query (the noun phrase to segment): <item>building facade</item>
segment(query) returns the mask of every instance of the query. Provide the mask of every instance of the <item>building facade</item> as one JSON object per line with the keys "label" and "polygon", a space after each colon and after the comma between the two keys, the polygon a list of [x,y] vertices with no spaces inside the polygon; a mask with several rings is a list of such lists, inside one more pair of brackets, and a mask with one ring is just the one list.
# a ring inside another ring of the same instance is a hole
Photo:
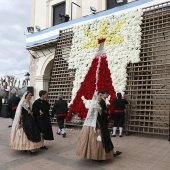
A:
{"label": "building facade", "polygon": [[[79,18],[86,17],[95,13],[98,13],[105,10],[120,6],[121,5],[132,2],[133,0],[114,1],[110,0],[92,0],[94,1],[88,0],[45,0],[31,0],[31,22],[30,26],[35,28],[34,29],[34,33],[30,36],[38,34],[41,36],[41,31],[50,28],[52,28],[57,25],[60,25],[65,22],[65,16],[69,15],[69,20],[74,20]],[[50,79],[50,75],[53,63],[55,48],[53,45],[48,47],[46,50],[46,46],[42,46],[42,48],[33,49],[31,45],[27,45],[27,48],[35,58],[34,59],[31,55],[30,64],[30,85],[34,87],[34,97],[38,99],[38,91],[42,89],[44,89],[48,90],[49,81]],[[40,46],[44,43],[42,42],[41,42],[34,46]],[[90,7],[94,7],[92,9],[97,11],[92,11]],[[41,29],[38,31],[36,30]]]}
{"label": "building facade", "polygon": [[45,29],[61,23],[64,20],[60,20],[59,14],[64,15],[69,15],[70,19],[70,20],[86,16],[92,14],[92,11],[90,10],[90,6],[96,9],[96,12],[98,12],[113,8],[117,6],[125,4],[133,1],[135,0],[122,0],[123,2],[119,0],[92,0],[94,1],[86,0],[38,0],[31,0],[31,26],[40,26],[41,29]]}
{"label": "building facade", "polygon": [[[51,1],[33,0],[32,5],[31,19],[32,33],[28,34],[26,42],[27,46],[27,50],[31,53],[31,59],[30,68],[31,80],[30,85],[34,87],[34,99],[38,98],[38,92],[43,89],[49,91],[48,100],[52,107],[58,94],[62,93],[65,99],[70,102],[69,117],[69,121],[81,123],[87,114],[86,105],[91,98],[95,87],[94,77],[100,77],[102,81],[97,81],[98,83],[105,82],[100,84],[101,88],[107,87],[112,92],[110,101],[112,102],[117,92],[121,92],[127,97],[129,102],[128,106],[127,123],[126,128],[128,132],[138,132],[169,135],[169,103],[170,95],[169,90],[170,86],[169,82],[170,62],[169,51],[170,39],[169,26],[170,20],[169,16],[170,12],[170,0],[139,0],[130,3],[126,1],[115,0],[101,1],[97,0],[89,1],[60,1],[55,0]],[[92,72],[97,68],[95,64],[96,55],[102,46],[101,40],[107,41],[103,43],[106,56],[102,63],[105,63],[105,72],[100,76],[93,76]],[[114,108],[110,113],[114,115]],[[109,77],[109,80],[105,79]]]}

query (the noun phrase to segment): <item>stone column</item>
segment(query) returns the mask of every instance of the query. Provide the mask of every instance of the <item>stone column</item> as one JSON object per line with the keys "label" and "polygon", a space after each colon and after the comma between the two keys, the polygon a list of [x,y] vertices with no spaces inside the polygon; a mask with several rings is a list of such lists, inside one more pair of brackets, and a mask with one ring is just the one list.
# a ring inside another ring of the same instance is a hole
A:
{"label": "stone column", "polygon": [[44,90],[48,91],[48,87],[50,79],[50,76],[36,76],[35,79],[36,84],[35,82],[34,93],[35,94],[34,97],[35,99],[39,98],[39,92],[40,90]]}

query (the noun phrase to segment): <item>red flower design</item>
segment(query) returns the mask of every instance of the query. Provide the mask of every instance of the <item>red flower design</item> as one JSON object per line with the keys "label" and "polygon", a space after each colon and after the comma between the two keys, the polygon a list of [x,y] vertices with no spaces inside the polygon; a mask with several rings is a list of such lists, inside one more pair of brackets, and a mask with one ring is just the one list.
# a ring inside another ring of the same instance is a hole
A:
{"label": "red flower design", "polygon": [[[69,112],[66,120],[68,121],[71,119],[72,113],[77,112],[79,117],[81,118],[85,118],[87,114],[88,110],[89,109],[86,109],[82,99],[81,98],[83,95],[87,100],[91,100],[95,90],[96,86],[96,73],[99,57],[100,54],[97,54],[95,58],[93,60],[90,68],[88,72],[85,77],[84,82],[82,82],[81,86],[77,93],[75,98],[70,106]],[[110,95],[111,95],[109,108],[110,114],[110,119],[114,118],[113,117],[114,109],[113,101],[116,97],[116,94],[113,87],[112,82],[110,71],[108,67],[106,56],[103,56],[101,59],[101,63],[100,65],[98,78],[99,80],[97,86],[98,87],[97,91],[101,90],[102,89],[106,89],[108,90]]]}
{"label": "red flower design", "polygon": [[98,39],[98,44],[103,43],[101,42],[105,42],[106,39]]}

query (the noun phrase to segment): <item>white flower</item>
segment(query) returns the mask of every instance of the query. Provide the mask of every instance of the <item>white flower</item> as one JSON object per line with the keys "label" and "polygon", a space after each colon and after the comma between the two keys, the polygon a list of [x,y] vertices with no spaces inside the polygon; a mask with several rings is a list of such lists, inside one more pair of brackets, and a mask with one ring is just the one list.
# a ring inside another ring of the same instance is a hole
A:
{"label": "white flower", "polygon": [[125,14],[109,16],[101,19],[97,19],[92,22],[90,22],[80,25],[74,27],[73,29],[74,35],[72,40],[73,44],[72,46],[68,63],[69,64],[68,69],[76,69],[75,77],[75,81],[73,82],[72,99],[71,104],[77,93],[90,67],[94,57],[98,50],[98,48],[82,49],[82,45],[91,39],[85,35],[84,31],[90,27],[92,33],[96,36],[98,35],[98,31],[100,27],[100,24],[104,21],[108,21],[108,32],[112,31],[115,27],[116,23],[121,20],[126,20],[126,21],[121,28],[117,35],[124,35],[124,41],[120,44],[105,46],[105,50],[107,58],[108,66],[110,70],[113,85],[116,92],[120,92],[124,94],[126,88],[126,84],[127,78],[126,68],[129,63],[136,63],[140,61],[141,36],[142,35],[141,30],[140,24],[142,23],[142,16],[143,12],[140,8],[139,10],[132,11]]}
{"label": "white flower", "polygon": [[83,104],[84,103],[86,108],[89,109],[91,105],[91,100],[84,99],[86,98],[83,96],[80,98],[83,100]]}

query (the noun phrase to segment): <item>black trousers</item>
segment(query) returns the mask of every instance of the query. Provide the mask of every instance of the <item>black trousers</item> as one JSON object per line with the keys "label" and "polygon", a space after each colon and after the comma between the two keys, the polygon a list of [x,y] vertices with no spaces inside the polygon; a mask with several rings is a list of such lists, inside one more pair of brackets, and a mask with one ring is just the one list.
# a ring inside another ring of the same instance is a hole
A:
{"label": "black trousers", "polygon": [[57,117],[57,121],[59,128],[59,129],[63,129],[64,127],[64,121],[65,117],[63,116],[59,116]]}
{"label": "black trousers", "polygon": [[11,110],[9,114],[9,116],[13,121],[15,117],[15,114],[16,110]]}
{"label": "black trousers", "polygon": [[115,113],[114,127],[123,127],[124,126],[124,122],[125,114],[124,112],[119,112]]}

